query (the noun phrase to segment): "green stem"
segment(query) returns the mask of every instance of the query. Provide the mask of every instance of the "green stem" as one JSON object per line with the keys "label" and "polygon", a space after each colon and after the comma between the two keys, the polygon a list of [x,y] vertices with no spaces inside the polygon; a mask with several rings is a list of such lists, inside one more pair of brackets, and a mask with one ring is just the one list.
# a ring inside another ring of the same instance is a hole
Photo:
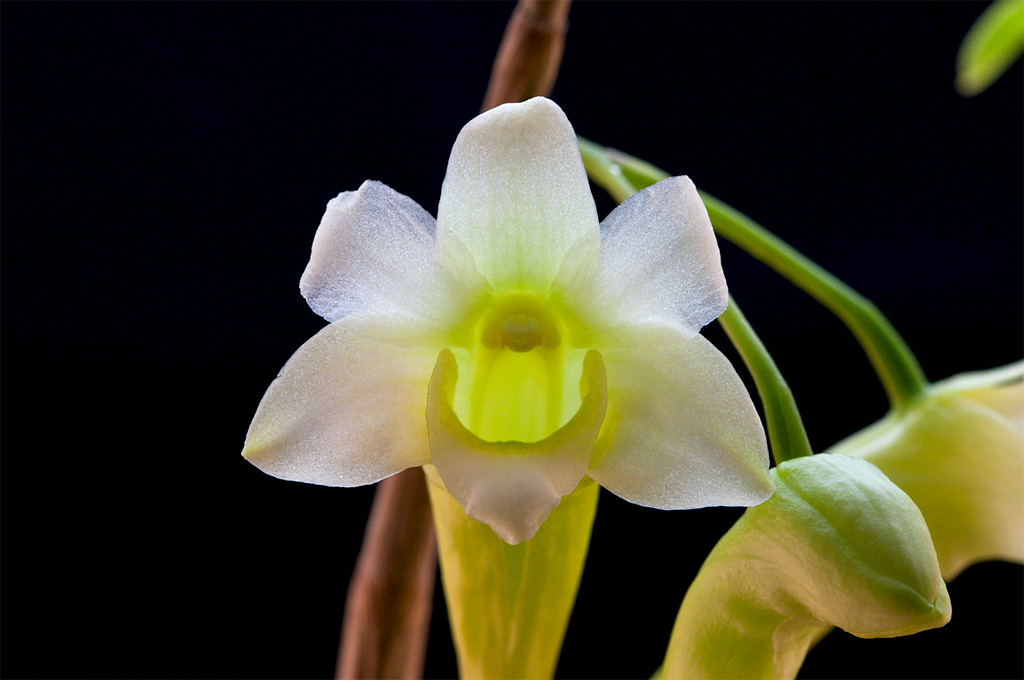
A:
{"label": "green stem", "polygon": [[834,276],[749,218],[716,198],[702,193],[702,198],[717,232],[778,272],[835,314],[853,333],[863,348],[885,388],[892,406],[899,409],[909,405],[927,390],[928,382],[915,356],[895,329],[875,305]]}
{"label": "green stem", "polygon": [[[745,215],[712,196],[700,192],[716,232],[737,245],[803,290],[839,317],[855,335],[868,357],[885,388],[893,408],[900,409],[910,404],[927,390],[928,382],[915,356],[891,324],[871,302]],[[622,191],[621,182],[614,181],[619,176],[630,186],[644,188],[670,175],[645,162],[618,151],[603,148],[581,139],[581,149],[588,172],[595,167],[591,178],[618,199]],[[606,165],[604,170],[595,166]]]}
{"label": "green stem", "polygon": [[[718,319],[732,342],[739,352],[754,380],[764,408],[767,428],[773,454],[777,464],[790,459],[813,454],[793,394],[771,356],[730,295],[729,306]],[[616,163],[605,149],[579,137],[584,164],[590,178],[604,188],[620,203],[638,191],[626,168]]]}
{"label": "green stem", "polygon": [[788,385],[771,356],[745,317],[734,299],[730,296],[728,308],[718,319],[733,344],[737,349],[754,380],[763,405],[772,452],[777,464],[795,458],[813,454],[795,399]]}
{"label": "green stem", "polygon": [[642,184],[637,183],[631,178],[627,178],[624,173],[624,169],[612,158],[607,149],[578,136],[578,141],[585,169],[590,179],[606,190],[617,203],[621,203],[637,191],[659,180],[656,180]]}

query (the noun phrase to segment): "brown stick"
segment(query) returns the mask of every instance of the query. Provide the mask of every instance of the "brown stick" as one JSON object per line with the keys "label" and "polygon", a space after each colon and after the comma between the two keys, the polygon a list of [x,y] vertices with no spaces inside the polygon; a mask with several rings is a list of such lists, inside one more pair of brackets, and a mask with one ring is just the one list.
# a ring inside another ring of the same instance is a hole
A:
{"label": "brown stick", "polygon": [[[362,547],[347,595],[336,676],[337,680],[362,680],[370,678],[422,678],[436,573],[436,543],[424,476],[420,470],[410,469],[382,481],[375,495]],[[561,60],[571,0],[519,0],[503,36],[484,101],[483,111],[508,102],[516,102],[551,92]]]}
{"label": "brown stick", "polygon": [[350,585],[346,601],[342,639],[336,677],[340,679],[395,678],[417,678],[422,676],[432,606],[436,566],[435,538],[423,472],[419,469],[410,469],[381,482],[375,495],[362,547]]}
{"label": "brown stick", "polygon": [[519,0],[507,25],[492,72],[483,107],[484,111],[506,102],[519,102],[534,96],[548,96],[553,88],[561,61],[568,24],[567,20],[571,0]]}

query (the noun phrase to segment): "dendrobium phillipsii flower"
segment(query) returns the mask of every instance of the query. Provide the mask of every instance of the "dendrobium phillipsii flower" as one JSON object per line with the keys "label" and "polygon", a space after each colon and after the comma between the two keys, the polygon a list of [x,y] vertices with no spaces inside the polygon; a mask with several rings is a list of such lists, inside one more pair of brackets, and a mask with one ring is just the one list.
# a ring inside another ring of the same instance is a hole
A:
{"label": "dendrobium phillipsii flower", "polygon": [[905,411],[896,411],[877,423],[832,447],[830,451],[863,458],[875,464],[916,502],[929,526],[945,580],[951,580],[971,564],[992,559],[1024,563],[1024,361],[1003,368],[958,375],[931,386],[929,393]]}
{"label": "dendrobium phillipsii flower", "polygon": [[758,504],[772,494],[764,432],[746,390],[729,361],[697,332],[726,309],[727,291],[717,245],[705,208],[688,177],[668,178],[621,204],[600,226],[572,128],[560,108],[545,98],[486,111],[463,128],[452,150],[436,220],[412,200],[375,181],[332,199],[314,239],[311,258],[299,287],[312,308],[331,323],[296,352],[267,391],[250,426],[243,455],[267,473],[281,478],[337,486],[372,483],[410,467],[432,464],[449,493],[473,516],[511,544],[531,538],[552,509],[587,476],[621,497],[638,504],[666,509]]}

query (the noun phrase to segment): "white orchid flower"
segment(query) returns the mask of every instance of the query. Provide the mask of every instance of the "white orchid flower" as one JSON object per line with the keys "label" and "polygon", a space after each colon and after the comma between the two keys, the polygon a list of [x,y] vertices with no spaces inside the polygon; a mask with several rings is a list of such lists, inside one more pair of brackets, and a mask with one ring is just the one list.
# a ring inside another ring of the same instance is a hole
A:
{"label": "white orchid flower", "polygon": [[298,350],[266,392],[249,430],[242,455],[266,472],[280,478],[337,486],[370,484],[410,467],[433,464],[446,489],[472,517],[488,525],[512,545],[532,537],[551,510],[587,476],[621,497],[641,505],[669,509],[758,504],[772,494],[764,432],[750,398],[730,362],[697,332],[726,309],[727,289],[710,220],[692,182],[684,177],[666,179],[621,204],[600,226],[572,127],[557,104],[537,97],[521,104],[502,105],[473,119],[460,133],[450,157],[436,221],[414,201],[382,184],[369,181],[329,202],[299,287],[313,310],[332,322]]}

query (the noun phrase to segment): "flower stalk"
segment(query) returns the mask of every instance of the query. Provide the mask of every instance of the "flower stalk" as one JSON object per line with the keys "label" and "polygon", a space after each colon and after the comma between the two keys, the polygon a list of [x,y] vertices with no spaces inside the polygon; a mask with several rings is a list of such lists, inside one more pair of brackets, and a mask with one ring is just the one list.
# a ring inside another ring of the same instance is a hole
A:
{"label": "flower stalk", "polygon": [[[770,267],[838,316],[857,338],[884,386],[891,405],[896,410],[903,410],[911,405],[927,391],[928,382],[916,358],[897,331],[874,304],[753,220],[725,203],[704,192],[700,192],[715,231]],[[592,179],[619,201],[630,187],[634,192],[667,178],[668,174],[652,165],[621,152],[601,147],[587,140],[579,139],[585,165]]]}
{"label": "flower stalk", "polygon": [[738,306],[734,298],[730,295],[729,307],[719,318],[720,323],[754,378],[764,408],[771,451],[777,465],[785,461],[814,454],[792,392],[771,356]]}
{"label": "flower stalk", "polygon": [[702,196],[717,232],[769,266],[803,290],[839,317],[855,335],[868,356],[886,391],[892,406],[898,410],[907,407],[924,393],[928,383],[916,358],[900,335],[874,304],[748,217],[719,200],[703,192]]}

